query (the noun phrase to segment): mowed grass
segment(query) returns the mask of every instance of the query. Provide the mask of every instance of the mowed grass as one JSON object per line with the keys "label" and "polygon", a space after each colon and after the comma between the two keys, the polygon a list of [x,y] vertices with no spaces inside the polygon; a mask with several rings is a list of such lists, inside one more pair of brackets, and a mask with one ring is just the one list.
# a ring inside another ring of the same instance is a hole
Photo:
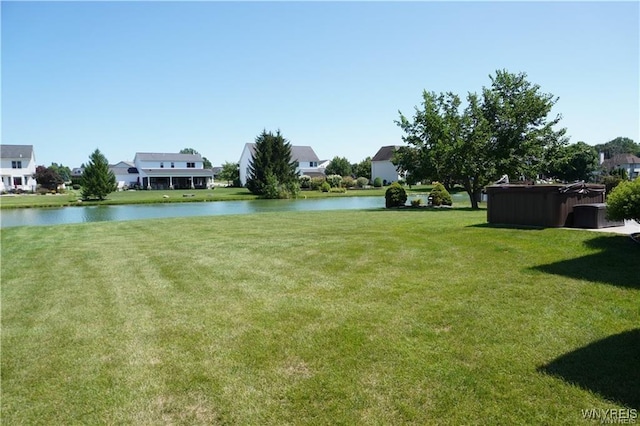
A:
{"label": "mowed grass", "polygon": [[486,226],[484,211],[454,210],[386,210],[264,214],[14,228],[1,230],[2,256],[2,423],[10,424],[584,424],[582,409],[640,408],[640,247],[624,236],[559,229],[520,229]]}

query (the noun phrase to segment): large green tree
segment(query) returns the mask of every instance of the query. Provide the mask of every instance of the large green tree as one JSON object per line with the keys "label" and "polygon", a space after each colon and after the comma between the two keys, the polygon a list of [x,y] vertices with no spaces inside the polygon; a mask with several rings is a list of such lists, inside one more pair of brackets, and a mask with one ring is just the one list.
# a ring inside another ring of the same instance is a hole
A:
{"label": "large green tree", "polygon": [[347,158],[335,156],[331,161],[325,170],[325,174],[328,175],[351,176],[352,171],[352,167],[350,163]]}
{"label": "large green tree", "polygon": [[66,182],[70,181],[71,179],[71,169],[68,167],[61,164],[59,165],[56,163],[52,163],[50,167],[53,170]]}
{"label": "large green tree", "polygon": [[291,144],[284,138],[279,130],[275,133],[264,131],[255,139],[255,151],[252,159],[249,164],[249,173],[246,186],[252,193],[267,198],[279,198],[293,196],[297,193],[298,180],[295,162],[291,162]]}
{"label": "large green tree", "polygon": [[218,177],[222,180],[226,180],[228,185],[240,186],[239,173],[239,163],[234,163],[226,162],[222,165],[222,169]]}
{"label": "large green tree", "polygon": [[447,188],[451,188],[455,180],[456,174],[455,168],[459,165],[457,157],[460,153],[457,149],[461,142],[463,121],[460,111],[461,99],[451,92],[438,94],[434,92],[423,91],[422,109],[416,107],[412,122],[400,113],[400,120],[396,122],[406,134],[403,139],[410,147],[400,147],[394,155],[394,161],[401,171],[406,171],[411,183],[422,180],[435,180],[443,183]]}
{"label": "large green tree", "polygon": [[114,173],[109,168],[108,162],[105,156],[97,149],[90,155],[88,164],[85,167],[82,176],[82,195],[83,199],[94,199],[104,200],[109,193],[113,192],[117,189],[117,185]]}
{"label": "large green tree", "polygon": [[579,140],[577,143],[559,147],[550,151],[548,161],[548,165],[546,173],[549,177],[554,177],[567,182],[580,181],[578,180],[587,181],[593,180],[594,172],[598,170],[598,153],[594,147],[587,144]]}
{"label": "large green tree", "polygon": [[483,88],[482,94],[467,93],[465,109],[461,108],[462,103],[458,95],[451,93],[440,94],[424,91],[422,107],[416,109],[411,121],[400,112],[400,120],[396,121],[405,133],[403,140],[409,145],[399,150],[394,159],[395,164],[415,180],[437,180],[449,187],[456,183],[463,185],[469,195],[473,209],[477,208],[482,188],[504,174],[517,178],[534,176],[543,169],[545,155],[550,150],[566,144],[565,129],[554,129],[561,119],[559,115],[549,119],[550,112],[557,99],[553,95],[541,92],[539,86],[528,82],[525,73],[513,74],[499,69],[494,76],[490,76],[492,86]]}
{"label": "large green tree", "polygon": [[368,179],[371,180],[371,157],[369,156],[360,162],[352,165],[352,173],[357,177],[355,178],[364,177]]}

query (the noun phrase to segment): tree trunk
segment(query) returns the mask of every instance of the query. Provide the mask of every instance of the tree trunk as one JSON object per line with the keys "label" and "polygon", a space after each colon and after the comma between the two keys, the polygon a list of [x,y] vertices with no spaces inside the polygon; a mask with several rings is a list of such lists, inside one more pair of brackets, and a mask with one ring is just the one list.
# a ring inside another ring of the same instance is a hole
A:
{"label": "tree trunk", "polygon": [[468,180],[465,180],[464,185],[466,191],[470,198],[471,204],[472,209],[479,209],[479,202],[481,198],[482,188],[478,188],[474,185]]}
{"label": "tree trunk", "polygon": [[476,193],[473,191],[467,191],[467,194],[468,192],[470,198],[471,204],[472,209],[479,209],[478,200]]}

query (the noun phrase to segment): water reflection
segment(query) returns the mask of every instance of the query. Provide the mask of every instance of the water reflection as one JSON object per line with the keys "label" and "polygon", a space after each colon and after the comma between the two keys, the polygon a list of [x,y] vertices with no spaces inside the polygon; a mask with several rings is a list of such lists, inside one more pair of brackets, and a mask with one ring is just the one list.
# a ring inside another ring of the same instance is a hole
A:
{"label": "water reflection", "polygon": [[113,209],[108,206],[93,206],[89,207],[83,208],[83,218],[82,222],[96,222],[117,220],[116,217],[117,213],[117,209]]}
{"label": "water reflection", "polygon": [[[228,201],[138,205],[106,206],[84,206],[40,209],[36,208],[4,210],[0,210],[0,228],[20,226],[36,226],[91,222],[136,220],[158,218],[229,215],[272,212],[339,210],[367,209],[384,207],[384,197],[370,197],[344,197],[313,199],[281,200]],[[411,195],[408,201],[416,197]],[[454,198],[461,195],[455,193]]]}

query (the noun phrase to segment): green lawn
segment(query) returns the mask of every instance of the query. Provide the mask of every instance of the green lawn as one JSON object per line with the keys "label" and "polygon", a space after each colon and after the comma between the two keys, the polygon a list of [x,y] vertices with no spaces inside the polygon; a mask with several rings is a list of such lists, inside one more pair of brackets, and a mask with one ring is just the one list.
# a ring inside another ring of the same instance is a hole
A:
{"label": "green lawn", "polygon": [[2,316],[2,424],[454,424],[585,424],[581,410],[629,408],[640,410],[640,246],[624,236],[563,229],[520,229],[486,226],[486,211],[459,210],[386,210],[263,214],[13,228],[1,230]]}
{"label": "green lawn", "polygon": [[[215,189],[205,190],[152,190],[122,191],[109,194],[106,200],[100,201],[78,202],[81,197],[81,191],[69,190],[63,194],[48,195],[28,194],[0,196],[0,208],[59,207],[65,206],[92,205],[144,204],[153,203],[196,202],[242,200],[252,200],[258,198],[245,188],[236,188],[216,187]],[[347,193],[324,193],[320,191],[301,191],[300,198],[334,197],[355,196],[383,196],[387,188],[373,188],[364,190],[355,189],[347,191]],[[415,186],[411,189],[407,188],[407,193],[429,193],[431,186]]]}

